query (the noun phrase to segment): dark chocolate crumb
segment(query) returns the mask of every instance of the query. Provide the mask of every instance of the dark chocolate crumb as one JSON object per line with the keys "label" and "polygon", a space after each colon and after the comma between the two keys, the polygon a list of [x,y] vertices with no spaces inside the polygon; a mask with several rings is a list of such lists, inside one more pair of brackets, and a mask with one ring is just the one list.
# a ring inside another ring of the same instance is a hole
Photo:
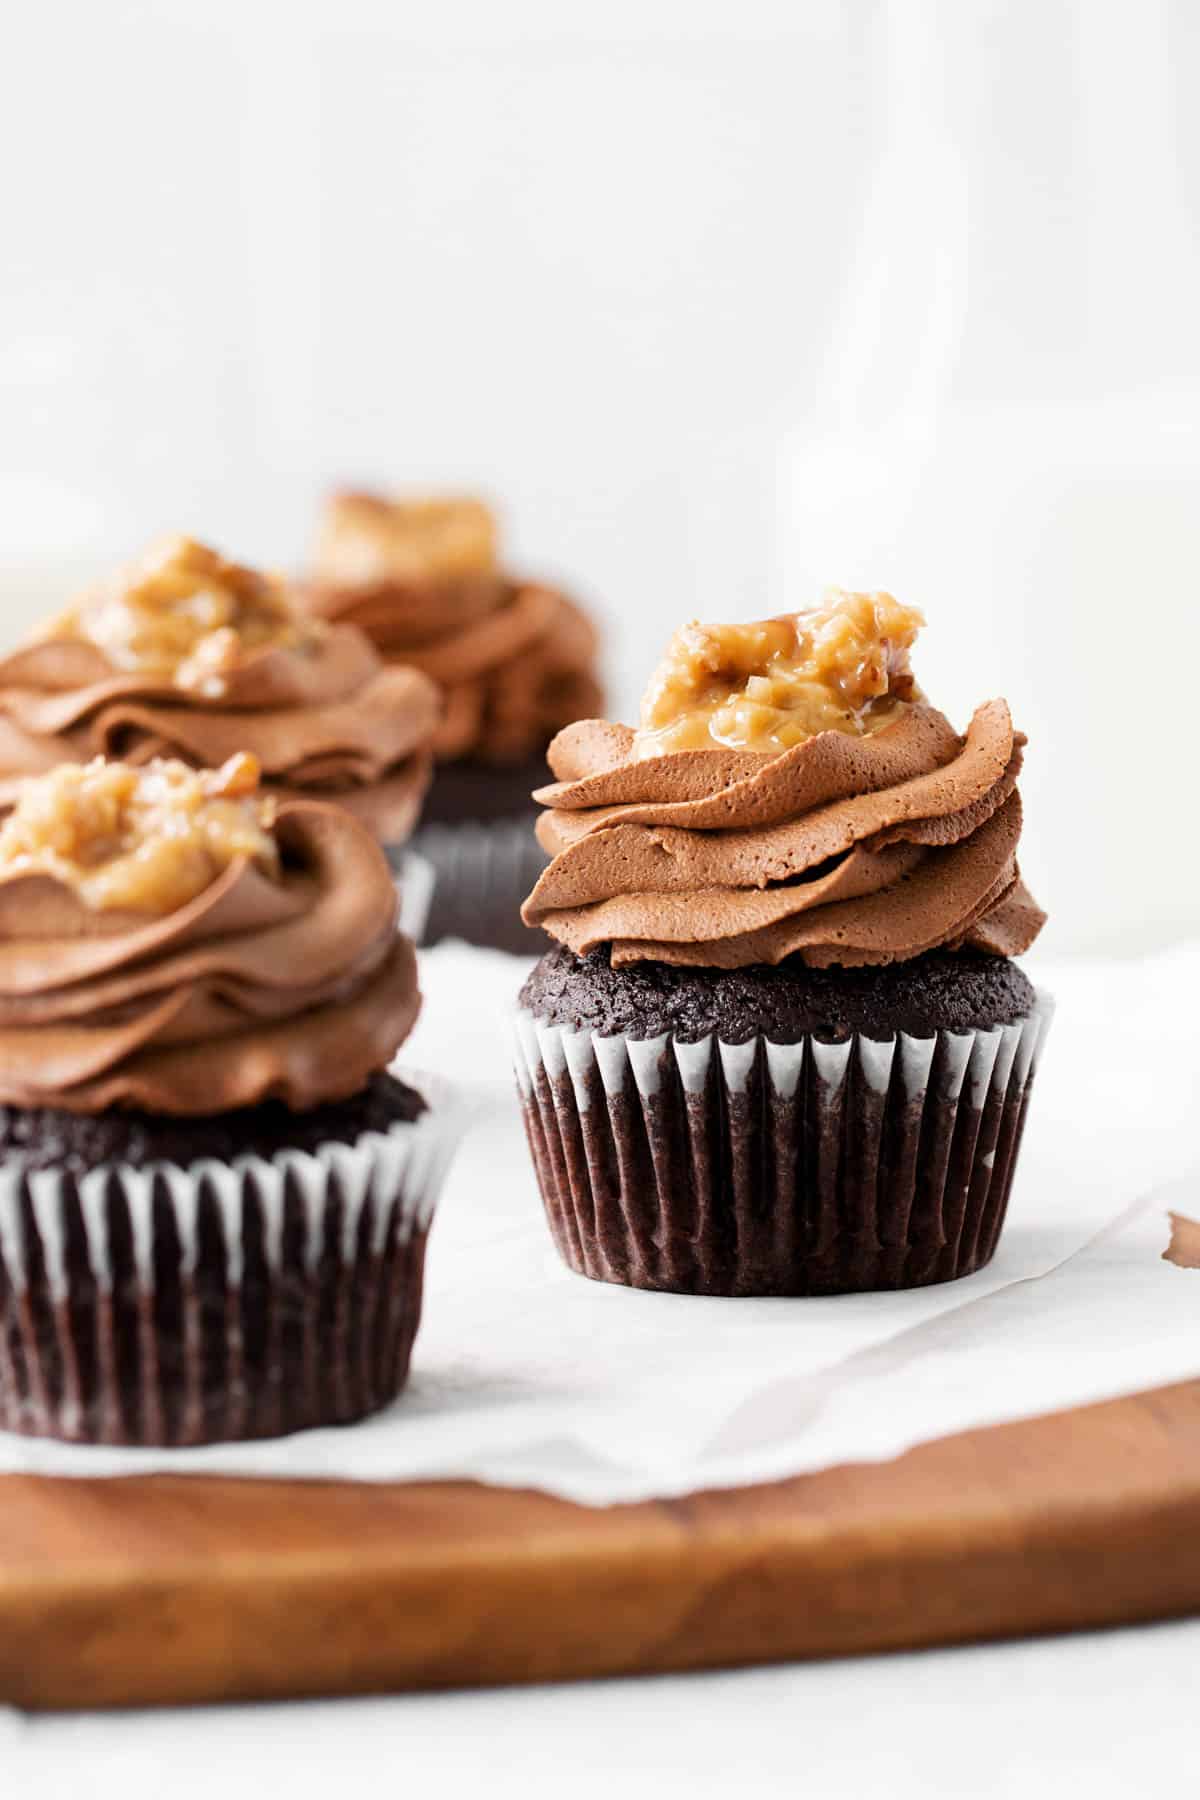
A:
{"label": "dark chocolate crumb", "polygon": [[226,1162],[246,1153],[268,1158],[285,1148],[311,1152],[328,1142],[352,1144],[366,1132],[385,1132],[395,1123],[415,1121],[427,1108],[421,1095],[388,1074],[379,1073],[357,1095],[298,1114],[277,1100],[213,1117],[178,1118],[114,1111],[95,1116],[48,1108],[24,1109],[0,1105],[0,1156],[19,1156],[29,1169],[58,1168],[76,1175],[101,1164],[115,1162],[138,1168],[159,1160],[185,1165],[206,1157]]}
{"label": "dark chocolate crumb", "polygon": [[681,1041],[694,1041],[714,1032],[726,1043],[744,1042],[761,1033],[774,1042],[795,1042],[810,1033],[822,1041],[841,1042],[856,1032],[875,1040],[889,1040],[899,1031],[929,1037],[940,1030],[965,1031],[1012,1023],[1030,1014],[1036,990],[1013,961],[985,954],[938,951],[886,966],[811,968],[795,957],[775,966],[758,965],[728,970],[689,968],[647,962],[614,971],[605,946],[582,958],[558,945],[542,958],[521,990],[521,1002],[544,1022],[643,1039],[670,1032]]}

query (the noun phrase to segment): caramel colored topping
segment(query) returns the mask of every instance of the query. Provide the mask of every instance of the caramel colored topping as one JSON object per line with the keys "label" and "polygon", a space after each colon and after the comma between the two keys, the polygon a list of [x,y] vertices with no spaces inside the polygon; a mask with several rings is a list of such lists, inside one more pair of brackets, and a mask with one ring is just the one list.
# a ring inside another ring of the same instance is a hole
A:
{"label": "caramel colored topping", "polygon": [[822,607],[747,624],[707,625],[691,622],[676,634],[644,697],[634,754],[641,757],[720,746],[776,755],[826,730],[862,736],[894,722],[902,707],[920,698],[909,664],[909,651],[924,617],[885,593],[863,594],[832,590]]}
{"label": "caramel colored topping", "polygon": [[498,535],[496,518],[484,502],[468,497],[387,498],[369,493],[352,492],[334,496],[328,508],[316,549],[315,566],[320,579],[353,585],[387,580],[420,582],[457,579],[466,575],[492,572],[497,565]]}
{"label": "caramel colored topping", "polygon": [[66,764],[23,785],[17,805],[0,831],[0,875],[43,873],[73,888],[88,907],[96,911],[117,909],[165,916],[190,902],[235,860],[244,859],[275,879],[281,870],[272,830],[275,800],[259,792],[259,770],[255,758],[239,753],[217,771],[196,771],[179,762],[160,760],[139,768],[98,758],[87,764]]}
{"label": "caramel colored topping", "polygon": [[172,536],[155,543],[138,561],[86,595],[50,625],[45,637],[86,639],[101,649],[118,670],[160,675],[182,689],[207,698],[220,698],[228,675],[250,654],[270,648],[299,648],[317,641],[321,628],[293,608],[282,580],[226,561],[217,552],[185,536]]}

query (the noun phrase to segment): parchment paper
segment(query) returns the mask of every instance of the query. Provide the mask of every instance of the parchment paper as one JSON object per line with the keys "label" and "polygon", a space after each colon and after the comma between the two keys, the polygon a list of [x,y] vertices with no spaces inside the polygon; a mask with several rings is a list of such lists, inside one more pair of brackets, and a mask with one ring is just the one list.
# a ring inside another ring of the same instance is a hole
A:
{"label": "parchment paper", "polygon": [[1173,1212],[1200,1220],[1200,943],[1141,963],[1032,963],[1031,974],[1055,993],[1059,1007],[1040,1070],[1008,1225],[992,1267],[961,1282],[921,1291],[817,1300],[712,1301],[593,1285],[560,1266],[545,1228],[512,1089],[507,1015],[526,964],[453,945],[424,956],[425,1015],[403,1059],[466,1086],[479,1107],[447,1187],[431,1245],[425,1314],[408,1392],[379,1420],[266,1444],[164,1452],[91,1450],[0,1436],[0,1470],[95,1476],[157,1469],[373,1480],[456,1477],[540,1488],[596,1505],[774,1478],[848,1460],[881,1458],[954,1430],[1116,1395],[1200,1373],[1200,1272],[1165,1260]]}

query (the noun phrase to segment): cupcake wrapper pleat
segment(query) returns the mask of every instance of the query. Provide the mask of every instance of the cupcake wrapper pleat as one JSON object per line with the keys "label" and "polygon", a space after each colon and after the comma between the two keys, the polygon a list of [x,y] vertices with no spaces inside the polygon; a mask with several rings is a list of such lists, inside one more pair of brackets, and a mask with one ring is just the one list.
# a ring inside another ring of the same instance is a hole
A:
{"label": "cupcake wrapper pleat", "polygon": [[589,1277],[646,1288],[721,1295],[813,1295],[919,1286],[953,1279],[984,1266],[994,1253],[1006,1209],[1037,1058],[1053,1009],[1049,996],[1039,995],[1034,1012],[1019,1022],[990,1030],[826,1044],[811,1037],[783,1046],[760,1037],[734,1046],[709,1037],[688,1045],[667,1034],[643,1040],[547,1025],[522,1008],[517,1021],[517,1075],[529,1143],[552,1234],[568,1266]]}
{"label": "cupcake wrapper pleat", "polygon": [[436,882],[436,871],[427,858],[410,849],[403,848],[388,852],[399,896],[399,929],[417,945],[423,942],[427,930]]}
{"label": "cupcake wrapper pleat", "polygon": [[316,1150],[190,1164],[102,1165],[83,1173],[26,1169],[17,1157],[0,1162],[0,1426],[15,1431],[111,1445],[189,1445],[278,1435],[317,1425],[351,1422],[388,1403],[403,1385],[420,1316],[425,1244],[455,1138],[440,1104],[409,1123]]}
{"label": "cupcake wrapper pleat", "polygon": [[537,955],[549,944],[543,933],[525,928],[520,917],[520,908],[545,868],[547,859],[533,831],[533,813],[524,818],[481,823],[435,824],[421,828],[414,840],[415,850],[434,867],[434,891],[423,942],[430,944],[453,938],[518,954]]}

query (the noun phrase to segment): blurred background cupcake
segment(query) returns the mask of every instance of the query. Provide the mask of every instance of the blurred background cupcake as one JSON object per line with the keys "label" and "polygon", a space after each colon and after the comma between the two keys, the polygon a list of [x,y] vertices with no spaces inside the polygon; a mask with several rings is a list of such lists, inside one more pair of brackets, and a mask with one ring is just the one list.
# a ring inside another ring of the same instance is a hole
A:
{"label": "blurred background cupcake", "polygon": [[919,1286],[971,1273],[992,1258],[1003,1221],[1048,1005],[1010,958],[1030,947],[1044,919],[1017,871],[1023,741],[1001,699],[979,706],[964,738],[920,694],[908,658],[922,616],[884,594],[834,594],[813,611],[744,625],[684,627],[646,693],[640,731],[592,720],[564,731],[549,751],[557,782],[543,791],[539,836],[552,857],[524,911],[556,940],[521,991],[518,1074],[530,1146],[555,1242],[570,1267],[600,1280],[704,1294],[819,1294]]}
{"label": "blurred background cupcake", "polygon": [[388,1403],[403,1384],[420,1315],[426,1233],[459,1122],[447,1100],[387,1072],[420,1010],[415,950],[396,930],[396,889],[372,836],[342,808],[277,795],[259,785],[254,759],[243,755],[214,772],[176,762],[68,764],[20,786],[0,835],[0,1423],[7,1429],[86,1442],[174,1444],[261,1437],[356,1419]]}
{"label": "blurred background cupcake", "polygon": [[545,750],[559,728],[600,709],[596,628],[583,610],[560,590],[514,575],[501,564],[497,523],[492,510],[479,499],[447,496],[419,498],[346,491],[330,498],[320,527],[307,594],[312,610],[322,618],[353,622],[366,632],[389,662],[418,669],[438,683],[446,703],[435,740],[436,768],[416,845],[437,872],[427,941],[453,937],[495,948],[531,953],[538,942],[520,922],[519,905],[545,862],[534,837],[532,791],[546,780]]}
{"label": "blurred background cupcake", "polygon": [[[265,789],[279,797],[303,795],[332,800],[357,816],[397,857],[414,830],[431,774],[432,744],[442,703],[434,683],[412,668],[386,666],[367,638],[353,627],[326,625],[297,608],[283,580],[236,564],[203,544],[179,535],[165,538],[51,619],[0,663],[0,808],[11,806],[23,777],[102,754],[139,765],[165,755],[203,769],[245,750],[256,757]],[[423,866],[409,863],[403,880],[406,929],[419,934],[430,894]]]}

